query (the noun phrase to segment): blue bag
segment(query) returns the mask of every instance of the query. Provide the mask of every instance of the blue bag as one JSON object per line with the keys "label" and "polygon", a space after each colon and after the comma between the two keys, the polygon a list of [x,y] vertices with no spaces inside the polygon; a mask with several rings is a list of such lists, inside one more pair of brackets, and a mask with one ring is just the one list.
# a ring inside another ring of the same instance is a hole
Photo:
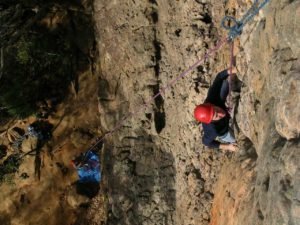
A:
{"label": "blue bag", "polygon": [[77,172],[79,177],[79,181],[77,181],[81,183],[94,182],[99,183],[101,180],[100,161],[99,156],[95,153],[91,151],[87,151],[84,155],[84,159],[83,160],[77,168]]}

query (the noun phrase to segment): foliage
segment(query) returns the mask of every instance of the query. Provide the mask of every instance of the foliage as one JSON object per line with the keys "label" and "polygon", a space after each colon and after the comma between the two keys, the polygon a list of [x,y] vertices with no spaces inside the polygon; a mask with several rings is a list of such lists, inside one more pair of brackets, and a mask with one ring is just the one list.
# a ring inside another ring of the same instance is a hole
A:
{"label": "foliage", "polygon": [[14,155],[10,155],[1,165],[0,163],[0,182],[5,182],[11,184],[13,184],[14,173],[17,172],[21,162],[20,163],[19,154],[12,154]]}
{"label": "foliage", "polygon": [[72,44],[68,43],[59,33],[52,33],[46,30],[42,30],[40,34],[28,34],[23,36],[18,42],[6,49],[6,64],[4,70],[4,74],[2,78],[0,93],[0,104],[7,107],[7,110],[10,115],[24,117],[34,114],[38,109],[38,104],[48,99],[57,99],[61,100],[66,93],[68,84],[72,81],[72,63],[74,55],[71,48]]}
{"label": "foliage", "polygon": [[14,177],[16,176],[13,174],[6,174],[3,178],[3,183],[6,183],[7,185],[14,186],[15,184]]}
{"label": "foliage", "polygon": [[24,38],[23,38],[19,41],[18,45],[18,49],[16,57],[19,62],[23,65],[25,65],[29,63],[30,59],[30,50],[31,50],[33,46],[32,42],[24,40]]}
{"label": "foliage", "polygon": [[[92,22],[90,15],[81,12],[82,6],[79,1],[52,1],[36,0],[30,1],[26,0],[22,1],[4,0],[0,5],[0,46],[4,48],[4,65],[2,73],[0,85],[0,107],[12,116],[25,117],[34,114],[40,114],[39,109],[46,105],[47,100],[51,100],[51,103],[57,104],[67,95],[69,83],[78,77],[77,73],[88,68],[89,61],[87,57],[92,47],[94,40]],[[76,8],[79,10],[69,10],[69,8]]]}

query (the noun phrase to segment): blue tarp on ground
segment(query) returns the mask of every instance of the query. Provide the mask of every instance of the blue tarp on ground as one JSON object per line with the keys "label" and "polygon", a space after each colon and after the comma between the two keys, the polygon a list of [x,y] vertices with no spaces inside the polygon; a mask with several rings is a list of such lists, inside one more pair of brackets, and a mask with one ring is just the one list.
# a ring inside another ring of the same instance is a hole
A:
{"label": "blue tarp on ground", "polygon": [[91,151],[89,151],[85,153],[83,165],[77,168],[77,170],[79,178],[79,182],[82,183],[91,182],[95,182],[99,183],[101,179],[100,162],[99,156],[95,153]]}

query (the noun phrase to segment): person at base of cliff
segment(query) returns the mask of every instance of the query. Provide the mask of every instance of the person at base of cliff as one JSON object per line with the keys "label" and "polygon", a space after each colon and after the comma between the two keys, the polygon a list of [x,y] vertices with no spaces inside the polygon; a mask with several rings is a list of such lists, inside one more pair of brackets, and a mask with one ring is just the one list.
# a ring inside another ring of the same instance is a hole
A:
{"label": "person at base of cliff", "polygon": [[[226,106],[226,99],[229,92],[229,85],[228,81],[230,68],[219,73],[216,77],[212,85],[209,89],[207,97],[203,104],[197,105],[194,111],[194,116],[196,120],[202,123],[204,134],[202,138],[203,144],[209,147],[218,148],[222,150],[235,151],[238,149],[235,138],[229,128],[230,115]],[[236,67],[232,68],[232,73],[235,74],[236,72]],[[221,141],[216,140],[217,138]]]}

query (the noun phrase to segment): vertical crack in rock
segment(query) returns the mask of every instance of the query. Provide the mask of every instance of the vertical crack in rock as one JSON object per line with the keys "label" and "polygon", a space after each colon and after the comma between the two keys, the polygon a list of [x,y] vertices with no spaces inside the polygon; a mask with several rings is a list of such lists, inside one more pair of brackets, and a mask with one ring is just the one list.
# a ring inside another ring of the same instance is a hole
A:
{"label": "vertical crack in rock", "polygon": [[265,179],[264,183],[263,181],[263,186],[265,187],[265,191],[268,192],[269,190],[270,178],[269,174]]}
{"label": "vertical crack in rock", "polygon": [[[164,109],[164,100],[162,96],[160,94],[159,96],[155,98],[155,103],[154,116],[155,128],[158,134],[162,131],[165,126],[166,122],[165,114]],[[160,70],[161,53],[161,49],[159,41],[156,38],[156,33],[155,35],[155,41],[154,39],[153,44],[155,51],[155,67],[154,65],[155,75],[157,80],[157,84],[152,86],[153,90],[153,94],[156,95],[160,90],[159,76]]]}
{"label": "vertical crack in rock", "polygon": [[[161,52],[161,48],[160,43],[157,39],[155,33],[155,38],[153,42],[153,44],[155,52],[155,67],[154,65],[155,75],[157,79],[159,77],[160,69]],[[156,30],[155,31],[156,33]]]}
{"label": "vertical crack in rock", "polygon": [[[157,27],[155,26],[154,29],[154,38],[153,43],[155,58],[155,64],[154,66],[155,76],[157,80],[157,84],[156,85],[152,85],[153,93],[155,96],[160,90],[160,82],[159,78],[160,72],[160,62],[162,57],[161,54],[161,44],[158,39],[157,36]],[[164,109],[164,100],[163,98],[160,94],[155,100],[154,118],[155,128],[158,134],[162,131],[165,126],[166,122],[165,114]],[[156,9],[153,9],[152,13],[150,14],[152,19],[152,22],[155,24],[158,22],[159,15]],[[149,1],[153,4],[157,4],[155,0],[153,1]]]}
{"label": "vertical crack in rock", "polygon": [[155,11],[153,11],[150,15],[154,24],[156,24],[158,21],[158,13]]}
{"label": "vertical crack in rock", "polygon": [[[155,128],[158,134],[159,133],[164,129],[166,123],[165,119],[164,104],[164,100],[162,96],[160,94],[159,96],[155,98],[155,103],[154,116]],[[158,93],[159,91],[159,84],[157,84],[151,86],[154,95]]]}

